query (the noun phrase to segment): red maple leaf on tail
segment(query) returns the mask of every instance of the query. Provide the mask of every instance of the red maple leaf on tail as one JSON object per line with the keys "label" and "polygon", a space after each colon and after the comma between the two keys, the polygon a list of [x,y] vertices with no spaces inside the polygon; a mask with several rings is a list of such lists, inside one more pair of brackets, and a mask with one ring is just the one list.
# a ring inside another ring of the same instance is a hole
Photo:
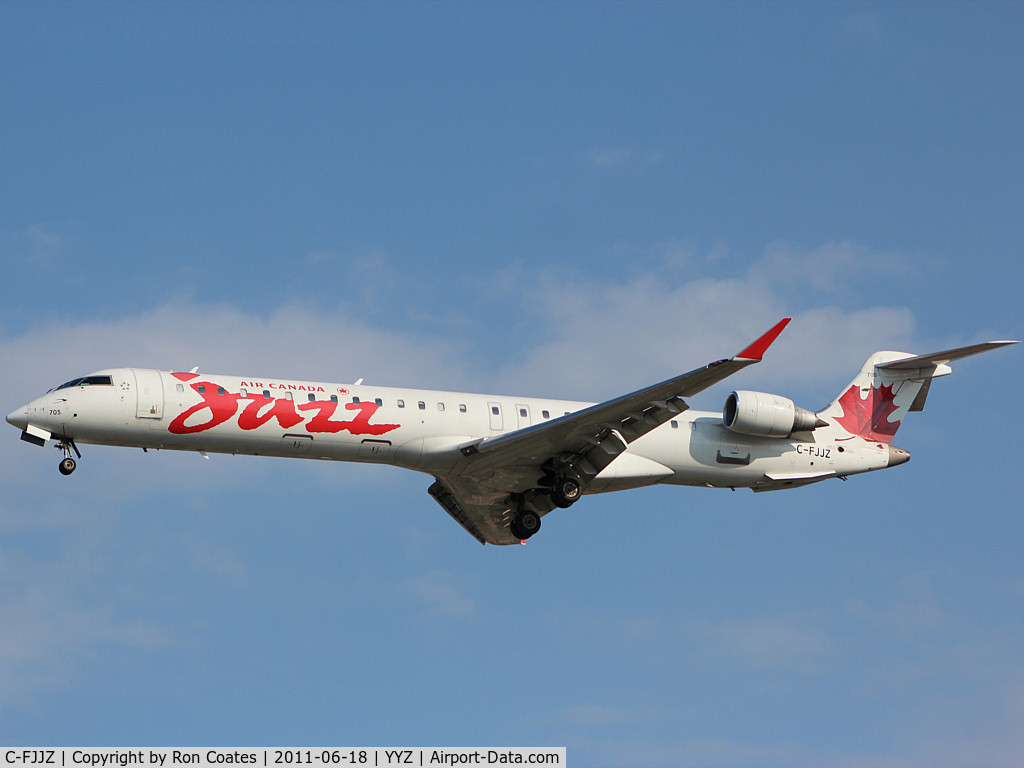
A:
{"label": "red maple leaf on tail", "polygon": [[843,416],[836,418],[837,423],[852,434],[861,436],[869,440],[890,443],[899,427],[900,421],[889,422],[888,417],[897,410],[893,389],[891,385],[871,388],[866,398],[859,397],[859,386],[853,385],[838,399],[843,411]]}

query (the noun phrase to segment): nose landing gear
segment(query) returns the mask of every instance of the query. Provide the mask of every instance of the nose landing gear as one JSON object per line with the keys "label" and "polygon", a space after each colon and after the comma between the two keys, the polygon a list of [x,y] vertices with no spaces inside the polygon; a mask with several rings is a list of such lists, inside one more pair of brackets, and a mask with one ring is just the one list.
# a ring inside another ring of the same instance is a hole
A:
{"label": "nose landing gear", "polygon": [[63,451],[64,457],[58,465],[58,470],[62,475],[67,476],[73,473],[78,465],[72,455],[72,451],[80,460],[81,454],[72,438],[67,438],[60,441],[55,445],[58,449]]}

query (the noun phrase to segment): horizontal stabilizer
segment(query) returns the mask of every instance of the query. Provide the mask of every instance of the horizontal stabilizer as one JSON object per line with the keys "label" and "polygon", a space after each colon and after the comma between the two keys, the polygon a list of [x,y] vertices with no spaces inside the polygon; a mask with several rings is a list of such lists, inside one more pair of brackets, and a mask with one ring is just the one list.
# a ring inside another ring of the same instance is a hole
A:
{"label": "horizontal stabilizer", "polygon": [[929,354],[906,357],[888,362],[877,364],[876,368],[891,370],[915,369],[931,365],[942,365],[954,360],[970,356],[1001,347],[1019,343],[1018,341],[1005,340],[982,343]]}

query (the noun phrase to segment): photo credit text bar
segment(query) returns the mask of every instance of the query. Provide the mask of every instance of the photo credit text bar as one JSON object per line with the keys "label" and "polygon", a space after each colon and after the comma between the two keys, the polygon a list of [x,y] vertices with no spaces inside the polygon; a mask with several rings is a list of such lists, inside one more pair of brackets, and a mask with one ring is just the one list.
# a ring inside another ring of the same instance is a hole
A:
{"label": "photo credit text bar", "polygon": [[57,748],[52,749],[0,747],[0,766],[16,766],[20,768],[42,768],[47,765],[62,768],[130,768],[137,765],[147,768],[179,768],[184,765],[200,768],[224,768],[250,765],[254,768],[344,767],[413,766],[555,766],[562,768],[566,765],[566,748],[496,748],[395,748],[373,747],[270,748]]}

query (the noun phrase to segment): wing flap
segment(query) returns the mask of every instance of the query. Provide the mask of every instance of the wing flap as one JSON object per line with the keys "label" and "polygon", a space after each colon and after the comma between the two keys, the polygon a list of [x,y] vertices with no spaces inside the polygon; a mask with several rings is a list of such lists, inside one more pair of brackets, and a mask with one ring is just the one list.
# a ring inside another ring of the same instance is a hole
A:
{"label": "wing flap", "polygon": [[511,519],[511,509],[507,501],[503,503],[499,498],[483,503],[474,502],[471,494],[459,488],[459,484],[437,478],[427,491],[461,526],[482,544],[507,545],[520,543],[509,531],[509,523]]}

